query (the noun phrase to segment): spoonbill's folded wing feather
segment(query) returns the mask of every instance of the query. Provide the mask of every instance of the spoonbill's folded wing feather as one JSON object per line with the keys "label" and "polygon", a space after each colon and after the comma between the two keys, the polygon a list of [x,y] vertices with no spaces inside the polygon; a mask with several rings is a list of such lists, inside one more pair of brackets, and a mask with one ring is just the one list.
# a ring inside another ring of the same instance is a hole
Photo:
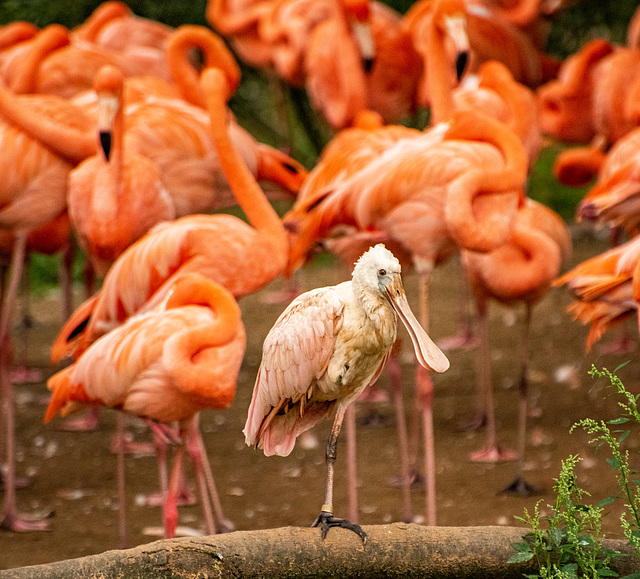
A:
{"label": "spoonbill's folded wing feather", "polygon": [[[337,335],[343,324],[344,302],[334,288],[321,288],[306,293],[295,299],[280,316],[266,338],[263,347],[263,358],[258,374],[244,431],[247,444],[264,447],[265,453],[290,453],[298,433],[311,427],[332,408],[332,404],[323,403],[311,413],[307,402],[312,396],[315,383],[325,372],[333,351]],[[281,437],[274,435],[273,429],[281,430],[287,441],[283,447]],[[274,449],[269,450],[269,440],[274,441]],[[292,413],[293,407],[298,411]]]}

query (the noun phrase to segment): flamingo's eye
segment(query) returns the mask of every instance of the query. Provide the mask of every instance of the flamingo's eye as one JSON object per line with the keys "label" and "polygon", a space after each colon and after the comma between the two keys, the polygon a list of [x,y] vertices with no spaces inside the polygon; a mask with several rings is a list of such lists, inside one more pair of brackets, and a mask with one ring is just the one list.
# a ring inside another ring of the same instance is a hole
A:
{"label": "flamingo's eye", "polygon": [[380,269],[378,273],[379,273],[380,276],[385,276],[387,272],[386,271],[385,269]]}

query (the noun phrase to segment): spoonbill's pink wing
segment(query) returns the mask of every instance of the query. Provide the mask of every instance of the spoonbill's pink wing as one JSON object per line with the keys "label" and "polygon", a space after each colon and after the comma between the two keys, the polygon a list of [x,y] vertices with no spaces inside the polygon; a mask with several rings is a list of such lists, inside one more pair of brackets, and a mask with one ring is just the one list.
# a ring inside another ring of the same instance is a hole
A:
{"label": "spoonbill's pink wing", "polygon": [[321,288],[306,293],[295,299],[281,315],[265,339],[262,358],[244,431],[247,444],[262,447],[266,455],[278,454],[284,456],[291,452],[297,435],[311,427],[332,408],[333,402],[309,403],[315,381],[325,373],[334,348],[336,337],[342,326],[344,304],[338,293],[331,288]]}

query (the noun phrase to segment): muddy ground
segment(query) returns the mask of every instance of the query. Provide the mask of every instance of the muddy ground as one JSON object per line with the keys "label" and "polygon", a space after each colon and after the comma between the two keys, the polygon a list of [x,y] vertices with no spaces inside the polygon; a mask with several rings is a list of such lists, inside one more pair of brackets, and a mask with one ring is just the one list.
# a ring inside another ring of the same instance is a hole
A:
{"label": "muddy ground", "polygon": [[[541,500],[544,506],[554,501],[552,489],[562,459],[578,452],[584,459],[578,466],[579,484],[591,493],[593,503],[617,491],[605,451],[596,452],[583,432],[568,433],[572,424],[583,417],[610,419],[618,415],[617,399],[586,374],[592,364],[614,370],[623,361],[631,361],[618,372],[630,391],[639,391],[640,366],[637,351],[624,355],[584,354],[586,330],[564,313],[570,298],[563,288],[551,290],[535,311],[532,334],[531,407],[527,469],[528,482],[540,489],[537,497],[519,498],[499,493],[514,478],[514,463],[486,464],[469,462],[469,453],[483,446],[484,432],[462,432],[460,424],[474,409],[474,352],[466,351],[450,352],[451,368],[446,374],[435,376],[435,434],[436,438],[438,525],[520,525],[514,517]],[[59,417],[46,426],[42,424],[47,392],[43,383],[16,386],[19,474],[33,477],[30,487],[17,491],[20,510],[30,513],[52,512],[50,532],[18,534],[0,531],[0,569],[43,563],[101,552],[118,546],[115,458],[109,447],[116,423],[113,411],[103,411],[101,427],[93,432],[61,432]],[[262,340],[285,305],[264,303],[265,295],[283,285],[279,280],[259,294],[241,301],[248,338],[247,351],[233,405],[225,411],[205,411],[200,422],[225,511],[237,530],[310,525],[318,514],[324,496],[324,445],[330,424],[327,420],[315,428],[319,444],[313,449],[297,445],[289,458],[269,457],[244,446],[242,431],[260,357]],[[401,490],[387,483],[399,473],[393,407],[389,401],[375,405],[379,421],[358,427],[360,523],[375,524],[401,520]],[[514,447],[517,409],[518,349],[523,310],[494,306],[491,310],[493,369],[500,440]],[[160,507],[145,506],[142,496],[159,488],[154,457],[127,458],[128,512],[128,543],[133,546],[157,539],[162,523]],[[431,292],[432,319],[430,333],[436,340],[457,330],[459,318],[458,266],[452,261],[436,271]],[[30,331],[26,359],[48,375],[53,371],[48,364],[48,349],[60,325],[59,295],[53,294],[34,302],[35,328]],[[338,265],[313,267],[295,277],[303,290],[336,283],[347,278],[349,273]],[[574,232],[575,249],[570,266],[607,248],[607,236],[597,237],[585,230]],[[342,439],[337,464],[335,514],[346,516],[345,453]],[[180,524],[186,532],[202,532],[203,522],[199,505],[180,508]],[[411,398],[413,375],[409,338],[404,334],[404,386],[407,402]],[[614,503],[605,519],[605,529],[612,537],[619,533],[618,514],[622,506]],[[415,487],[412,499],[418,522],[424,515],[424,490]],[[411,274],[404,277],[411,303],[417,308],[417,279]],[[150,440],[147,429],[133,418],[129,423],[138,440]],[[634,451],[640,447],[640,439],[632,434],[625,443]],[[26,352],[20,332],[15,347],[18,357]],[[626,326],[633,338],[638,337],[635,321]],[[357,411],[361,422],[368,409],[360,403]],[[378,383],[385,389],[389,384],[386,373]]]}

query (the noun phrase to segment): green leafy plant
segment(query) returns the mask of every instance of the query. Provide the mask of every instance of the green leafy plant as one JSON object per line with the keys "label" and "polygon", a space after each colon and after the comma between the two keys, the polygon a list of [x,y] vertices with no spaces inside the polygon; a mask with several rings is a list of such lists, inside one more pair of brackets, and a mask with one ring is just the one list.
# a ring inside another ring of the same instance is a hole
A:
{"label": "green leafy plant", "polygon": [[[547,517],[540,516],[540,500],[536,505],[532,514],[525,508],[524,517],[515,517],[532,527],[532,531],[524,536],[525,542],[512,544],[516,552],[509,561],[513,563],[535,559],[540,570],[537,574],[525,575],[530,578],[618,577],[616,573],[608,568],[609,562],[619,553],[604,548],[601,521],[603,514],[603,505],[584,505],[582,499],[589,496],[588,492],[578,486],[574,468],[582,459],[577,456],[571,456],[563,461],[559,478],[555,479],[554,490],[557,498],[554,505],[548,505],[553,514]],[[548,529],[541,529],[541,520],[547,520]]]}
{"label": "green leafy plant", "polygon": [[[630,467],[629,451],[622,448],[622,444],[631,432],[627,429],[611,429],[626,424],[640,424],[640,413],[638,405],[639,396],[628,392],[618,377],[606,369],[598,370],[593,366],[589,373],[594,378],[608,378],[610,387],[615,389],[622,400],[618,402],[622,412],[621,416],[605,422],[588,418],[575,423],[571,430],[580,428],[593,437],[589,442],[598,447],[607,447],[611,455],[606,461],[615,472],[620,490],[618,494],[607,497],[595,505],[583,504],[583,499],[590,496],[588,492],[578,486],[575,468],[581,459],[577,454],[563,461],[561,471],[554,487],[556,501],[554,505],[548,505],[553,514],[544,518],[540,512],[540,500],[536,505],[532,514],[525,509],[523,517],[515,517],[533,529],[523,537],[524,541],[511,545],[516,552],[508,561],[514,563],[536,560],[539,570],[538,574],[525,575],[530,578],[549,578],[618,577],[617,573],[609,568],[611,560],[624,555],[620,552],[605,548],[601,522],[605,507],[622,497],[626,508],[619,519],[624,535],[640,557],[640,480],[633,478],[637,473]],[[640,573],[635,573],[626,579],[640,579]],[[549,528],[543,529],[541,524],[545,519]]]}
{"label": "green leafy plant", "polygon": [[[620,379],[614,374],[605,369],[601,370],[592,367],[589,373],[593,377],[605,377],[609,379],[611,388],[612,386],[623,399],[617,403],[623,411],[621,416],[607,422],[590,419],[583,419],[573,427],[581,426],[588,434],[594,436],[589,442],[600,447],[606,444],[612,456],[606,460],[615,472],[621,494],[624,498],[625,509],[620,518],[621,526],[628,541],[634,547],[636,554],[640,557],[640,498],[639,479],[632,477],[637,476],[637,472],[630,467],[630,461],[629,450],[622,450],[622,442],[631,434],[628,429],[611,431],[610,426],[618,426],[633,423],[640,424],[640,412],[637,407],[640,394],[634,395],[626,390]],[[610,497],[611,502],[616,497]]]}

